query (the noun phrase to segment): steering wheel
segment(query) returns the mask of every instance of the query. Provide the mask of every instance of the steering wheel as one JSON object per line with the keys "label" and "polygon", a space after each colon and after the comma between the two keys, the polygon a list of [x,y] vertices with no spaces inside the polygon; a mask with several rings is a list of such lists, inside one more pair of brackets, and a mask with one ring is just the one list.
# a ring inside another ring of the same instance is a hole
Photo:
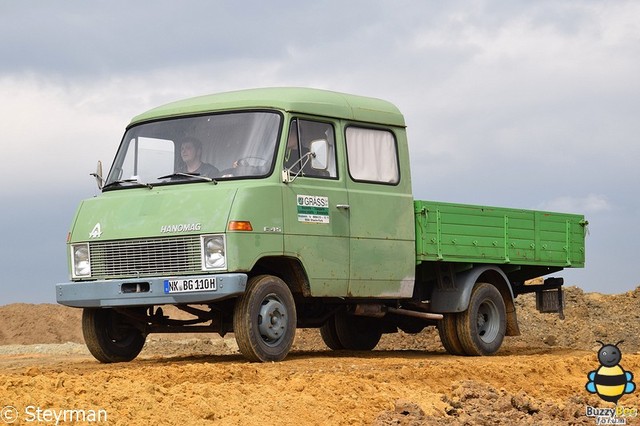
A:
{"label": "steering wheel", "polygon": [[267,164],[268,160],[261,157],[253,156],[247,156],[239,159],[234,163],[238,165],[238,166],[249,167],[261,167]]}

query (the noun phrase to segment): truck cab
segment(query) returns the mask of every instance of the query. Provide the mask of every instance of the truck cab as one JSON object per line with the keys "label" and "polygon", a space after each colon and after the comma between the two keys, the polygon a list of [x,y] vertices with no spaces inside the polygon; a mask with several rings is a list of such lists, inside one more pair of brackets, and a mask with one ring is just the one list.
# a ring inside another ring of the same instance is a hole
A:
{"label": "truck cab", "polygon": [[[476,355],[496,352],[505,333],[518,333],[512,301],[525,279],[562,269],[556,265],[530,265],[512,281],[503,268],[489,263],[430,258],[421,217],[427,207],[413,200],[404,117],[394,105],[382,100],[314,89],[274,88],[239,91],[193,98],[158,107],[134,118],[127,128],[106,179],[97,172],[102,194],[80,204],[68,238],[70,282],[56,285],[58,303],[83,309],[83,332],[90,352],[101,362],[129,361],[137,356],[150,332],[234,332],[242,355],[252,361],[281,361],[291,348],[297,327],[319,327],[324,340],[331,349],[371,350],[383,334],[401,329],[416,332],[429,325],[439,325],[446,349],[454,353]],[[475,285],[467,275],[480,267],[499,277],[492,286],[503,302],[492,301],[495,335],[487,348],[478,350],[458,342],[458,321],[474,301],[471,295]],[[173,319],[164,314],[163,305],[172,305],[194,317],[188,320]],[[572,235],[576,233],[580,217],[571,217]],[[448,289],[442,276],[449,278],[455,290]],[[570,266],[581,266],[578,258]]]}

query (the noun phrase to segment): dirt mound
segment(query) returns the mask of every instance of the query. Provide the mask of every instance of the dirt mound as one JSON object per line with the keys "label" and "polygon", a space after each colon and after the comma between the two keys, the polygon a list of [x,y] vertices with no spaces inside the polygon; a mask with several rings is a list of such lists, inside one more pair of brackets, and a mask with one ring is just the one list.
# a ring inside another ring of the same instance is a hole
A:
{"label": "dirt mound", "polygon": [[53,304],[13,304],[0,307],[0,345],[18,344],[25,345],[44,343],[59,343],[74,342],[83,343],[81,328],[81,310]]}
{"label": "dirt mound", "polygon": [[384,411],[380,413],[373,424],[377,426],[412,426],[432,424],[455,425],[470,425],[474,424],[487,425],[527,425],[588,424],[592,424],[593,420],[584,416],[585,406],[589,403],[586,397],[573,396],[564,404],[543,401],[530,397],[527,393],[522,391],[515,393],[502,388],[498,389],[490,385],[476,381],[467,380],[453,382],[451,393],[443,396],[442,400],[446,405],[443,411],[434,415],[426,415],[422,408],[415,403],[404,400],[397,400],[393,411]]}
{"label": "dirt mound", "polygon": [[561,320],[556,314],[541,314],[535,308],[535,296],[531,294],[516,297],[516,303],[519,323],[522,336],[505,339],[509,347],[562,347],[589,350],[596,350],[601,346],[595,341],[599,340],[608,343],[616,343],[624,339],[624,343],[620,346],[623,352],[640,352],[640,287],[625,293],[612,295],[596,293],[585,293],[578,287],[567,287],[564,292],[565,306],[565,319]]}

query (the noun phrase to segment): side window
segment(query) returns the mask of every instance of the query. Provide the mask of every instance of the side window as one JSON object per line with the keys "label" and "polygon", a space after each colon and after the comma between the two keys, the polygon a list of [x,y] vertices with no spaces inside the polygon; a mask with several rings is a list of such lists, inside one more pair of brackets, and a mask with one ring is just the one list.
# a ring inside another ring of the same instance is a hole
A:
{"label": "side window", "polygon": [[293,120],[290,126],[285,154],[285,158],[284,167],[290,169],[293,174],[298,173],[299,169],[299,164],[298,160],[300,159],[299,150],[298,133],[298,129],[297,120]]}
{"label": "side window", "polygon": [[399,183],[399,174],[396,141],[394,136],[390,131],[355,127],[346,128],[346,142],[349,172],[354,181],[361,181],[394,184]]}
{"label": "side window", "polygon": [[[308,120],[296,119],[291,122],[288,137],[287,147],[285,155],[285,167],[291,168],[292,173],[297,173],[302,166],[302,176],[311,177],[337,178],[336,155],[334,129],[331,123],[316,122]],[[327,161],[326,168],[320,169],[312,167],[312,162],[309,156],[305,157],[310,151],[312,142],[324,139],[327,143]]]}

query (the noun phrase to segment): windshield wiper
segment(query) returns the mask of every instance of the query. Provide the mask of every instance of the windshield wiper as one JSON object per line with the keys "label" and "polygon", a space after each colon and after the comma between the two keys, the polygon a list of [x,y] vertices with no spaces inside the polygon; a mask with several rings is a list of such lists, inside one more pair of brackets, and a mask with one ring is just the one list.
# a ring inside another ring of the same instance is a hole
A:
{"label": "windshield wiper", "polygon": [[175,173],[159,177],[156,179],[165,179],[178,177],[193,178],[209,182],[214,182],[212,183],[217,184],[217,180],[195,173],[187,173],[177,172]]}
{"label": "windshield wiper", "polygon": [[151,184],[139,182],[137,179],[125,179],[121,180],[117,180],[109,183],[102,188],[103,190],[110,187],[117,185],[121,185],[124,183],[134,183],[143,186],[145,186],[150,189],[154,189],[153,188]]}

